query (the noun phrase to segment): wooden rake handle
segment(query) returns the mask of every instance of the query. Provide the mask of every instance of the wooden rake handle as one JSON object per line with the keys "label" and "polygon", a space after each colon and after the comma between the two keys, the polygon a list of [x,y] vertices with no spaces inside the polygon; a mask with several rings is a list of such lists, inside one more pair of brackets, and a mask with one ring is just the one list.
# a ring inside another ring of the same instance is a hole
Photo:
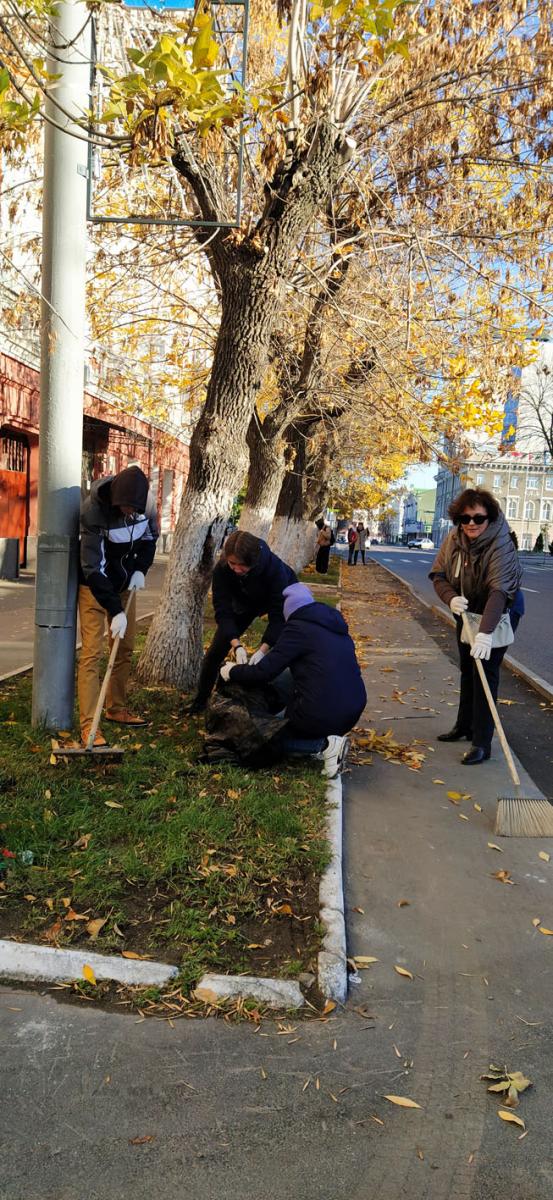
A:
{"label": "wooden rake handle", "polygon": [[[510,773],[515,786],[520,787],[520,779],[513,758],[489,685],[481,659],[474,659],[495,726]],[[470,646],[474,646],[474,640],[472,634],[472,629],[465,612],[461,612],[462,622]]]}
{"label": "wooden rake handle", "polygon": [[[87,751],[92,750],[100,721],[102,710],[111,676],[119,648],[120,636],[114,638],[106,671],[100,691],[98,700],[94,714],[88,739],[85,748]],[[130,589],[124,611],[126,617],[128,614],[132,600],[136,592],[135,588]]]}

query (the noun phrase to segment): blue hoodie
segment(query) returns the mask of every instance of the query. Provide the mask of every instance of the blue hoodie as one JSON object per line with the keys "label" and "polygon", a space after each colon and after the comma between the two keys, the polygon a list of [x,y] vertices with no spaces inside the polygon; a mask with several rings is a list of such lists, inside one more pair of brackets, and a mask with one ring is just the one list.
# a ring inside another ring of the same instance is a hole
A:
{"label": "blue hoodie", "polygon": [[341,613],[322,603],[314,602],[298,609],[289,618],[273,649],[255,666],[233,666],[229,682],[252,687],[269,683],[289,667],[293,678],[294,691],[285,713],[296,732],[305,737],[322,737],[331,734],[345,734],[356,724],[366,704],[366,692],[347,625]]}
{"label": "blue hoodie", "polygon": [[284,627],[283,606],[283,589],[296,582],[296,575],[290,567],[271,551],[266,542],[261,539],[260,552],[256,563],[246,575],[236,575],[224,560],[217,563],[214,569],[212,583],[213,604],[217,626],[230,640],[240,637],[236,616],[247,616],[250,621],[264,614],[268,614],[268,623],[261,640],[273,647]]}

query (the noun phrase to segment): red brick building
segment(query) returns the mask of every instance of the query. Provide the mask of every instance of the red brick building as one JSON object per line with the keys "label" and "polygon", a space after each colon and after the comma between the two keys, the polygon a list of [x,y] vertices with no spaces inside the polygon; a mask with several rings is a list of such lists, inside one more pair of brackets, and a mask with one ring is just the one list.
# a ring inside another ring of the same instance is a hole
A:
{"label": "red brick building", "polygon": [[[132,463],[137,463],[149,478],[157,499],[161,533],[160,550],[168,549],[175,526],[183,488],[188,474],[189,456],[187,443],[152,423],[123,412],[105,399],[100,390],[90,387],[84,396],[82,484],[85,492],[94,478],[117,472]],[[38,460],[40,383],[38,371],[13,356],[0,352],[0,538],[19,537],[21,566],[34,563],[37,529]]]}

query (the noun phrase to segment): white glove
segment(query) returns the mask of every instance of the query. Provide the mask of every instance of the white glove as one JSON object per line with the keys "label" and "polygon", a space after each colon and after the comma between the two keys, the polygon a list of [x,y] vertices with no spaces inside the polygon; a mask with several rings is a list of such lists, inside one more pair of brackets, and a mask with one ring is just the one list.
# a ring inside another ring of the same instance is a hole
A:
{"label": "white glove", "polygon": [[235,661],[237,665],[248,665],[248,659],[247,652],[243,646],[239,645],[234,649]]}
{"label": "white glove", "polygon": [[113,617],[110,626],[110,630],[113,638],[119,637],[120,638],[124,638],[127,627],[127,618],[124,612],[122,611]]}
{"label": "white glove", "polygon": [[476,659],[490,660],[492,646],[492,634],[478,632],[475,638],[474,643],[471,649],[471,655]]}
{"label": "white glove", "polygon": [[265,651],[260,648],[250,656],[248,665],[252,666],[262,661],[265,656]]}
{"label": "white glove", "polygon": [[220,669],[220,675],[224,682],[229,682],[229,678],[234,665],[235,664],[229,663],[225,663]]}
{"label": "white glove", "polygon": [[450,610],[457,616],[468,609],[468,601],[466,597],[460,595],[456,595],[450,600],[449,604]]}
{"label": "white glove", "polygon": [[133,574],[130,579],[129,586],[130,589],[142,590],[145,586],[145,577],[143,572],[137,570]]}

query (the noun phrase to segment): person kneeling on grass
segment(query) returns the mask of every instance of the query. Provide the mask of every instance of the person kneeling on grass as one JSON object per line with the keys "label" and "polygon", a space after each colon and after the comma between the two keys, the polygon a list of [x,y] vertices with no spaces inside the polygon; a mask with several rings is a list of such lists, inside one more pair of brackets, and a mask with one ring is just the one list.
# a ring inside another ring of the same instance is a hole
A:
{"label": "person kneeling on grass", "polygon": [[[288,693],[284,715],[288,722],[283,732],[282,747],[285,754],[304,755],[322,753],[325,773],[332,778],[341,773],[349,745],[346,735],[358,720],[365,706],[367,697],[353,643],[346,622],[340,613],[326,604],[315,602],[310,590],[304,584],[292,584],[283,590],[285,627],[273,648],[255,665],[236,666],[227,662],[219,671],[223,680],[247,687],[258,687],[276,681],[283,693]],[[278,679],[288,668],[292,685]]]}

